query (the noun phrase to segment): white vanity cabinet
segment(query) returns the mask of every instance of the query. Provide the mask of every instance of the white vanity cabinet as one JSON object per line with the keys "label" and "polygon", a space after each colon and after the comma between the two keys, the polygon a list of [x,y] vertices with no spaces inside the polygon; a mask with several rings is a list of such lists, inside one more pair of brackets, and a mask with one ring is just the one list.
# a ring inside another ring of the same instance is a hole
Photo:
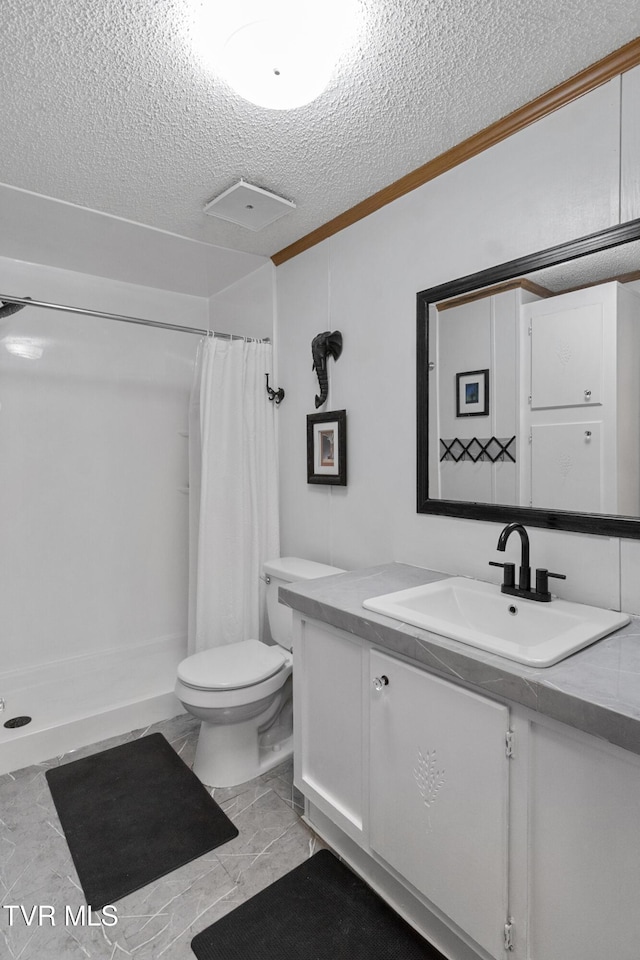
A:
{"label": "white vanity cabinet", "polygon": [[528,960],[549,960],[556,957],[565,960],[637,960],[640,954],[640,757],[560,725],[531,722],[529,726],[528,834],[529,883],[528,906]]}
{"label": "white vanity cabinet", "polygon": [[299,632],[294,629],[294,757],[296,786],[323,812],[351,838],[361,843],[363,831],[363,667],[365,651],[364,642],[324,627],[311,621],[301,621]]}
{"label": "white vanity cabinet", "polygon": [[481,695],[466,687],[434,675],[408,659],[380,649],[376,644],[296,614],[294,620],[294,781],[307,800],[307,816],[310,824],[450,960],[639,960],[640,941],[640,757],[520,706]]}
{"label": "white vanity cabinet", "polygon": [[309,801],[361,847],[411,887],[496,959],[504,956],[504,928],[508,918],[508,749],[509,711],[506,706],[435,677],[352,636],[302,618],[294,632],[294,749],[295,783]]}
{"label": "white vanity cabinet", "polygon": [[508,763],[506,743],[510,715],[507,707],[429,674],[419,668],[372,649],[369,658],[370,696],[369,741],[369,847],[496,958],[504,955],[504,924],[507,918]]}

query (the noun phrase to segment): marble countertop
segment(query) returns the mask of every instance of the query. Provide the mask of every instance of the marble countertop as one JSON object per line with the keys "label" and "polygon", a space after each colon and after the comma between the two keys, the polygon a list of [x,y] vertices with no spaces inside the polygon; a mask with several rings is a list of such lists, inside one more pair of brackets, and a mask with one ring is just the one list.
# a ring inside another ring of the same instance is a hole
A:
{"label": "marble countertop", "polygon": [[442,574],[401,563],[392,563],[309,581],[302,581],[279,589],[280,601],[301,613],[410,658],[442,676],[470,685],[478,691],[509,700],[636,753],[640,755],[640,618],[634,617],[628,625],[557,664],[546,668],[530,667],[366,610],[361,606],[364,599],[447,578]]}

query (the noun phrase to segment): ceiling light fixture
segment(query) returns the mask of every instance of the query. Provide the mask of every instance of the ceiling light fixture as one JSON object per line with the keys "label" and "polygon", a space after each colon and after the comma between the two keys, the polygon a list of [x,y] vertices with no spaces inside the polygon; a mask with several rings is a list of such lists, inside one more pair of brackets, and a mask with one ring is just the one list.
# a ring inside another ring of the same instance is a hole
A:
{"label": "ceiling light fixture", "polygon": [[287,110],[309,103],[321,94],[329,83],[338,58],[353,32],[355,23],[353,0],[324,0],[313,7],[298,0],[229,0],[225,3],[211,0],[204,3],[195,35],[196,44],[214,68],[241,97],[257,105],[270,109]]}

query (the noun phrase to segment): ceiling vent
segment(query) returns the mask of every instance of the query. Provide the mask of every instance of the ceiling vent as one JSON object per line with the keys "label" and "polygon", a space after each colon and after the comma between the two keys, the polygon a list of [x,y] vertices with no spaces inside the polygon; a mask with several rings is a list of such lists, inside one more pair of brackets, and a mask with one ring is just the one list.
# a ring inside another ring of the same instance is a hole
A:
{"label": "ceiling vent", "polygon": [[295,203],[247,182],[241,180],[207,203],[203,209],[205,214],[257,231],[277,220],[296,208]]}

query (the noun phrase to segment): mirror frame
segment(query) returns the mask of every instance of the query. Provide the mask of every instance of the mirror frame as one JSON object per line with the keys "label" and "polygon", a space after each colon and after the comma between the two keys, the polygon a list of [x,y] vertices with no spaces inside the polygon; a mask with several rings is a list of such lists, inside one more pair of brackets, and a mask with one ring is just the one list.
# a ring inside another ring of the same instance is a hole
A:
{"label": "mirror frame", "polygon": [[640,238],[640,218],[492,267],[419,292],[417,298],[417,512],[421,513],[505,523],[515,521],[528,525],[607,536],[640,539],[640,518],[602,514],[588,514],[565,511],[467,501],[429,499],[429,428],[428,424],[429,380],[428,362],[429,352],[429,330],[428,317],[430,304],[509,280],[538,270],[622,245]]}

